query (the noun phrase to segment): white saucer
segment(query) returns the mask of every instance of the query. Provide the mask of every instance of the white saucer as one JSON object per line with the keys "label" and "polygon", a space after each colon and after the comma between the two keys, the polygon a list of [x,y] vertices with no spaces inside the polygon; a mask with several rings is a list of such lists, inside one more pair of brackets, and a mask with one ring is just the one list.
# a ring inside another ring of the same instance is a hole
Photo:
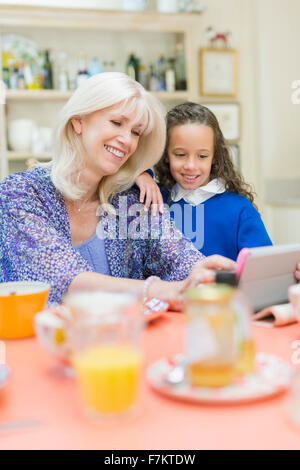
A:
{"label": "white saucer", "polygon": [[151,386],[157,391],[172,398],[191,402],[215,404],[235,404],[264,399],[278,394],[286,390],[290,384],[291,374],[291,367],[281,359],[273,355],[262,353],[258,353],[255,358],[256,368],[255,374],[236,378],[233,384],[220,388],[192,387],[186,380],[174,385],[169,383],[166,379],[167,374],[174,368],[174,364],[182,362],[183,356],[176,356],[172,361],[170,366],[170,360],[163,359],[151,365],[147,371],[147,378]]}

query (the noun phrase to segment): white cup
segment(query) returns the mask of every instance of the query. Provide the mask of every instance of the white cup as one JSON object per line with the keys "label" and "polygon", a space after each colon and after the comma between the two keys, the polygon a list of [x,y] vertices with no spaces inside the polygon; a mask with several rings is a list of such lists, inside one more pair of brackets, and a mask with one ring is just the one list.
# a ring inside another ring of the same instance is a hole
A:
{"label": "white cup", "polygon": [[51,127],[40,127],[39,131],[40,133],[40,137],[44,144],[44,149],[46,152],[50,152],[52,148],[53,131]]}
{"label": "white cup", "polygon": [[157,0],[157,11],[164,13],[174,13],[178,12],[178,0]]}
{"label": "white cup", "polygon": [[27,151],[27,152],[31,151],[32,139],[33,133],[36,128],[35,122],[29,119],[18,119],[9,122],[8,127],[8,143],[12,151]]}

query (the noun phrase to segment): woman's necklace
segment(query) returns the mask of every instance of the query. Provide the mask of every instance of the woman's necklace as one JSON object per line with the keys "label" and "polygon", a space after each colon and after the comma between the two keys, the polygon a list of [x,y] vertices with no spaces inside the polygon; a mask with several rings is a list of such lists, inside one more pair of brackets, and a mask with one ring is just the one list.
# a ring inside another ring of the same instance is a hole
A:
{"label": "woman's necklace", "polygon": [[[88,204],[92,204],[87,200],[86,201],[82,201],[80,205],[76,207],[76,203],[74,203],[78,201],[72,201],[72,204],[76,211],[78,212],[82,212],[83,209],[87,210],[88,205]],[[96,200],[92,201],[93,203],[97,201],[97,209],[99,204],[99,199],[94,199]],[[93,210],[95,209],[93,204]],[[90,206],[89,208],[88,210],[90,210]]]}

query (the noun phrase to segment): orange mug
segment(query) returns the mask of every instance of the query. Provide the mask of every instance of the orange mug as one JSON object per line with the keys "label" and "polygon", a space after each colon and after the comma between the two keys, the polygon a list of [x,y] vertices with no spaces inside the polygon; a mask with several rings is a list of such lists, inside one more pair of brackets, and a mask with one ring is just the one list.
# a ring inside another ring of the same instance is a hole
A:
{"label": "orange mug", "polygon": [[30,281],[19,281],[15,282],[9,282],[0,284],[0,339],[16,339],[34,336],[34,329],[33,320],[35,315],[39,312],[44,309],[49,295],[50,287],[47,283]]}

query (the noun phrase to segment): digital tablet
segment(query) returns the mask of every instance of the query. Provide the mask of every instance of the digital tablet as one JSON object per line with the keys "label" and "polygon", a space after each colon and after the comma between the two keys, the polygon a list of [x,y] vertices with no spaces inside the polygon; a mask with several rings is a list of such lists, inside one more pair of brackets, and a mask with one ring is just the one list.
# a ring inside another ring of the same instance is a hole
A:
{"label": "digital tablet", "polygon": [[250,248],[241,273],[239,281],[239,288],[243,291],[250,301],[255,311],[259,311],[267,306],[284,303],[288,301],[288,287],[296,282],[294,277],[294,273],[297,265],[300,260],[300,244],[292,245],[280,245],[254,248]]}

